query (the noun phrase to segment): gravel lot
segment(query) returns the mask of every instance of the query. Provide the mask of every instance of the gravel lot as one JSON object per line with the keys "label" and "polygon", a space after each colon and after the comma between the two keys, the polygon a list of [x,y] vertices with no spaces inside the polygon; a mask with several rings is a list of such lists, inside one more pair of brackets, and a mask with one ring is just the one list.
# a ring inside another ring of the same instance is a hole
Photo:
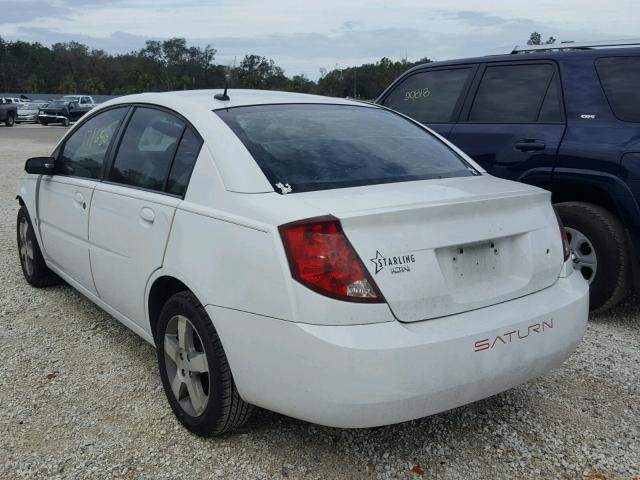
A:
{"label": "gravel lot", "polygon": [[640,306],[635,298],[611,312],[592,319],[584,342],[563,367],[539,379],[486,400],[425,419],[377,429],[344,430],[321,427],[265,411],[258,411],[241,432],[210,440],[193,436],[180,426],[170,410],[161,387],[153,348],[66,285],[36,291],[23,280],[15,244],[16,184],[27,156],[46,155],[65,128],[21,125],[13,128],[0,127],[0,452],[0,478],[96,478],[234,478],[428,478],[432,479],[523,478],[633,479],[640,476]]}

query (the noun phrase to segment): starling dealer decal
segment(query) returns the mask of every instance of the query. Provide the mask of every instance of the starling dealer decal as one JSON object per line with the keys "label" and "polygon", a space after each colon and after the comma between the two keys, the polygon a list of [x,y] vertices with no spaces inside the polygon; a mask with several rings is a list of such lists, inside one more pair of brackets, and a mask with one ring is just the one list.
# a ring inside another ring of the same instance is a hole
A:
{"label": "starling dealer decal", "polygon": [[415,259],[414,254],[409,254],[397,256],[386,257],[376,250],[376,256],[369,260],[375,264],[375,274],[377,274],[388,267],[392,274],[408,272],[411,271],[411,264],[415,263]]}

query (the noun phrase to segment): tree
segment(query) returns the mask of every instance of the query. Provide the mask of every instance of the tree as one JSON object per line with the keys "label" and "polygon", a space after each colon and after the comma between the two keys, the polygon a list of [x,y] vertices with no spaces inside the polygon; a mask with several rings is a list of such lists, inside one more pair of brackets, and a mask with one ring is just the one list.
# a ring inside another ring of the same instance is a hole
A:
{"label": "tree", "polygon": [[338,96],[355,96],[366,99],[374,99],[399,75],[415,64],[429,62],[427,58],[414,62],[382,58],[378,62],[330,70],[320,68],[320,79],[316,82],[301,74],[290,77],[271,59],[255,54],[246,55],[238,66],[229,67],[215,63],[216,49],[209,45],[203,47],[190,45],[184,38],[172,38],[164,40],[148,40],[140,50],[114,55],[76,42],[56,43],[48,47],[36,42],[7,41],[0,37],[0,89],[6,92],[20,92],[43,93],[47,91],[65,93],[119,94],[176,89],[207,88],[223,88],[227,82],[233,88],[275,89]]}
{"label": "tree", "polygon": [[28,93],[36,93],[40,91],[44,88],[44,82],[36,73],[32,73],[28,78],[24,84]]}
{"label": "tree", "polygon": [[[537,32],[530,33],[530,37],[526,44],[528,45],[541,45],[543,44],[541,34]],[[548,45],[553,44],[557,41],[556,40],[553,36],[550,36],[544,43],[544,44]]]}
{"label": "tree", "polygon": [[77,92],[77,86],[71,75],[68,75],[61,81],[57,88],[59,92],[64,93],[72,94]]}
{"label": "tree", "polygon": [[286,88],[288,81],[282,68],[275,65],[274,60],[253,54],[250,54],[245,56],[240,65],[232,70],[233,86],[237,88],[269,89]]}

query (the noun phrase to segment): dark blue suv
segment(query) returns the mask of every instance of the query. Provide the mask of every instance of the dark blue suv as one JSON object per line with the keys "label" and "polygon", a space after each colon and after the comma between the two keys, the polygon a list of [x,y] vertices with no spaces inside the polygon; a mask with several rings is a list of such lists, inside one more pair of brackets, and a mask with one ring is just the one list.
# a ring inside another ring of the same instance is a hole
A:
{"label": "dark blue suv", "polygon": [[564,223],[575,258],[575,266],[591,284],[591,310],[604,310],[616,304],[637,285],[640,271],[637,257],[640,247],[640,58],[640,48],[596,48],[595,44],[562,44],[553,46],[516,48],[509,54],[426,64],[412,68],[397,79],[383,92],[376,102],[410,116],[426,125],[461,148],[490,173],[497,176],[536,185],[552,192],[552,199]]}

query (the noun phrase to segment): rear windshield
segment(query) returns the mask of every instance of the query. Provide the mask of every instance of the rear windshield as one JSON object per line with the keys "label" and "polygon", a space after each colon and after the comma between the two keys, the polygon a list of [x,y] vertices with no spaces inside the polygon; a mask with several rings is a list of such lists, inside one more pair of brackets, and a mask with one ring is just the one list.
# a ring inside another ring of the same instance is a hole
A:
{"label": "rear windshield", "polygon": [[640,57],[612,57],[608,58],[601,58],[596,61],[596,66],[600,79],[608,100],[613,111],[617,118],[624,121],[633,122],[640,122],[640,95],[638,95],[638,87],[640,84]]}
{"label": "rear windshield", "polygon": [[472,175],[477,173],[445,144],[422,128],[395,113],[382,109],[364,106],[311,104],[287,104],[238,107],[215,111],[243,142],[278,193],[299,192],[397,182]]}

